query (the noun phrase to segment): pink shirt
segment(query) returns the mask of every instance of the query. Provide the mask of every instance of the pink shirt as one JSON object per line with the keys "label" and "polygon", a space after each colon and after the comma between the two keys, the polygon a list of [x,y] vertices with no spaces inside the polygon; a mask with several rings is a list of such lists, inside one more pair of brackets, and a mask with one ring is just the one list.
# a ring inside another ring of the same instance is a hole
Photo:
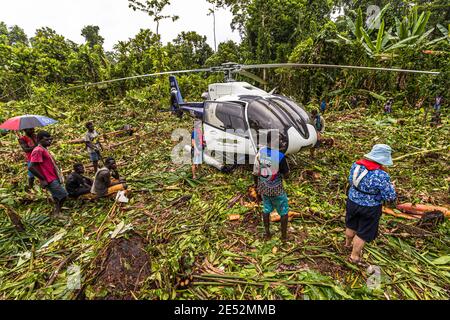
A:
{"label": "pink shirt", "polygon": [[30,162],[37,164],[35,167],[44,178],[47,183],[50,183],[55,180],[59,179],[57,172],[55,168],[54,161],[48,150],[40,145],[39,145],[31,152]]}

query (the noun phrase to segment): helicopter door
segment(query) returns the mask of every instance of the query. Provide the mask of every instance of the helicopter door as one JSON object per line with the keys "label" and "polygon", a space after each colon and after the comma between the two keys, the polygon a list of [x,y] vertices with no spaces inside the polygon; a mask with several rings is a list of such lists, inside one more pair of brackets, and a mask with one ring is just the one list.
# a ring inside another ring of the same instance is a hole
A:
{"label": "helicopter door", "polygon": [[213,150],[217,152],[226,153],[228,158],[232,159],[236,155],[248,155],[252,151],[250,138],[244,115],[244,106],[238,103],[230,102],[214,102],[205,102],[204,113],[204,132],[207,148],[209,150]]}

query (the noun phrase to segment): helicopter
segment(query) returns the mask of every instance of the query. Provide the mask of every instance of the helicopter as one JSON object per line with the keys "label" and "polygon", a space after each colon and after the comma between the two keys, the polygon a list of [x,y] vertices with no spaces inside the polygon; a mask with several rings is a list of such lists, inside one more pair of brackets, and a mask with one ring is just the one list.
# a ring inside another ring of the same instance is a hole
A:
{"label": "helicopter", "polygon": [[[216,67],[162,72],[109,80],[66,88],[71,89],[122,81],[130,79],[165,75],[169,75],[170,93],[170,112],[180,118],[186,113],[202,121],[204,139],[207,147],[203,150],[203,161],[221,170],[230,165],[251,163],[261,147],[267,146],[269,142],[267,138],[271,132],[276,132],[277,144],[280,150],[287,155],[294,154],[304,149],[313,147],[317,141],[317,134],[308,114],[303,107],[292,99],[282,95],[274,94],[275,90],[267,92],[246,82],[235,81],[233,74],[239,74],[254,80],[262,84],[266,84],[265,80],[246,70],[253,69],[290,68],[332,68],[412,73],[438,75],[440,72],[401,69],[338,65],[286,63],[245,65],[229,62]],[[223,83],[213,83],[208,86],[208,91],[202,95],[204,102],[185,102],[175,75],[198,72],[219,73],[224,73],[225,78]],[[187,144],[184,148],[186,152],[190,152],[191,146]]]}
{"label": "helicopter", "polygon": [[[210,84],[207,92],[203,93],[204,102],[185,103],[175,76],[169,76],[172,112],[180,117],[184,111],[197,118],[202,120],[204,138],[206,145],[203,155],[204,162],[221,170],[227,165],[252,163],[261,146],[268,143],[268,133],[275,130],[280,151],[286,154],[294,154],[302,149],[314,146],[317,141],[317,134],[314,126],[310,124],[309,116],[304,109],[290,98],[260,89],[246,82],[236,82],[231,76],[231,72],[240,67],[236,64],[229,63],[222,66],[226,73],[225,82]],[[191,146],[186,146],[186,152]],[[254,74],[252,78],[258,77]]]}

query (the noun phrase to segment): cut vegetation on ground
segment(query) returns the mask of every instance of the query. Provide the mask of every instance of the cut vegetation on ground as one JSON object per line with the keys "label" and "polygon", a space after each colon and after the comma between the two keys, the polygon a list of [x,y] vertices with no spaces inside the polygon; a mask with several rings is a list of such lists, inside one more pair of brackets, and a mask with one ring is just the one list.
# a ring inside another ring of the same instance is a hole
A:
{"label": "cut vegetation on ground", "polygon": [[[251,170],[240,168],[230,175],[203,166],[199,180],[191,180],[190,166],[174,165],[171,160],[171,151],[177,142],[170,141],[174,128],[190,128],[191,120],[177,120],[166,113],[153,112],[160,106],[135,106],[126,104],[72,105],[65,103],[54,107],[52,116],[60,120],[59,124],[49,128],[54,133],[56,145],[50,148],[63,169],[69,169],[76,161],[89,162],[81,145],[65,143],[80,138],[84,131],[83,122],[93,120],[101,132],[115,131],[127,123],[140,128],[141,138],[126,142],[129,137],[118,137],[108,142],[111,147],[105,154],[117,157],[120,172],[127,180],[131,190],[129,204],[116,204],[112,198],[93,202],[68,201],[63,212],[69,218],[60,221],[48,218],[52,208],[49,195],[36,186],[32,195],[25,193],[26,168],[13,133],[0,138],[0,299],[450,299],[450,225],[448,220],[424,229],[417,222],[383,214],[379,239],[366,247],[364,257],[371,265],[380,267],[369,270],[347,263],[348,252],[343,248],[344,234],[344,213],[348,171],[352,162],[365,153],[376,143],[388,143],[395,151],[394,157],[402,157],[390,171],[402,202],[425,203],[449,207],[449,166],[448,125],[430,129],[419,110],[397,110],[391,118],[381,115],[373,106],[349,111],[331,111],[324,114],[328,124],[325,137],[334,141],[317,152],[314,161],[306,151],[289,158],[292,174],[286,185],[292,210],[301,214],[289,223],[290,242],[283,245],[279,238],[279,222],[270,224],[275,237],[268,241],[263,240],[263,228],[259,207],[252,207],[248,189],[252,184]],[[17,102],[1,108],[3,118],[32,111],[25,103]],[[78,268],[81,279],[79,287],[66,286],[74,279],[73,268]],[[15,214],[19,216],[25,231],[13,223],[9,217]],[[380,287],[367,285],[378,281],[376,270],[380,270]],[[240,214],[240,219],[230,222],[229,215]],[[79,114],[70,112],[75,109],[83,111]]]}

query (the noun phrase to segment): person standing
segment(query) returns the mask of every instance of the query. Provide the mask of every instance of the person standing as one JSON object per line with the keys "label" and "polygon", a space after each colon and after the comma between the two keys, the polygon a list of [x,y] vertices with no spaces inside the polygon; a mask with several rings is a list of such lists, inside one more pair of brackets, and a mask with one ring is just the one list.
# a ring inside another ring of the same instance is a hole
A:
{"label": "person standing", "polygon": [[41,186],[50,192],[55,203],[53,214],[56,217],[60,217],[61,208],[68,195],[68,194],[63,185],[64,180],[54,159],[47,149],[52,143],[51,135],[47,131],[42,131],[37,134],[37,139],[38,145],[33,150],[30,157],[30,170],[33,174],[36,177],[40,180]]}
{"label": "person standing", "polygon": [[192,165],[191,170],[192,168],[192,174],[194,181],[197,177],[196,174],[199,168],[203,161],[203,157],[204,141],[202,126],[202,121],[199,119],[195,119],[193,129],[191,136],[191,147]]}
{"label": "person standing", "polygon": [[322,134],[324,133],[325,127],[325,122],[324,118],[320,114],[318,110],[314,109],[311,113],[311,123],[314,127],[316,129],[317,135],[317,141],[315,145],[310,149],[310,154],[311,158],[314,158],[316,148],[320,147],[321,143]]}
{"label": "person standing", "polygon": [[281,217],[281,236],[283,242],[287,240],[287,233],[289,206],[287,194],[284,189],[283,184],[283,178],[286,179],[289,174],[289,167],[284,153],[280,151],[281,139],[277,141],[272,141],[270,132],[268,136],[269,145],[261,148],[255,158],[254,173],[258,178],[258,183],[257,187],[258,193],[262,196],[263,206],[263,221],[265,229],[265,236],[267,240],[271,237],[270,230],[270,215],[275,209]]}
{"label": "person standing", "polygon": [[392,108],[394,100],[395,99],[390,98],[386,103],[384,106],[384,110],[385,114],[389,114],[392,113]]}
{"label": "person standing", "polygon": [[327,105],[326,101],[327,100],[323,99],[320,106],[320,109],[322,113],[325,113]]}
{"label": "person standing", "polygon": [[95,129],[93,122],[90,121],[86,123],[87,132],[85,136],[84,141],[85,142],[87,151],[89,155],[90,160],[93,164],[94,172],[97,172],[98,168],[98,163],[101,158],[101,154],[100,151],[102,147],[99,141],[99,135]]}
{"label": "person standing", "polygon": [[438,126],[442,124],[441,114],[441,110],[442,96],[438,94],[435,99],[435,103],[433,107],[434,111],[432,116],[431,123],[432,126]]}
{"label": "person standing", "polygon": [[25,156],[27,165],[28,173],[27,172],[28,180],[28,185],[27,189],[30,190],[33,188],[35,178],[31,171],[29,170],[30,166],[30,162],[31,154],[34,149],[37,145],[37,136],[36,136],[34,128],[24,129],[25,135],[21,136],[18,141],[22,149],[25,153]]}
{"label": "person standing", "polygon": [[436,112],[440,112],[441,108],[441,104],[443,99],[441,95],[438,94],[435,99],[434,110]]}
{"label": "person standing", "polygon": [[361,256],[365,243],[375,240],[378,235],[379,222],[382,214],[382,203],[394,201],[397,196],[389,175],[386,171],[385,166],[390,166],[394,164],[391,156],[392,150],[390,146],[383,144],[378,144],[372,147],[371,152],[365,155],[364,158],[354,163],[351,168],[349,178],[350,188],[348,194],[346,209],[346,229],[345,234],[346,238],[345,247],[353,249],[348,261],[358,264],[362,264]]}

